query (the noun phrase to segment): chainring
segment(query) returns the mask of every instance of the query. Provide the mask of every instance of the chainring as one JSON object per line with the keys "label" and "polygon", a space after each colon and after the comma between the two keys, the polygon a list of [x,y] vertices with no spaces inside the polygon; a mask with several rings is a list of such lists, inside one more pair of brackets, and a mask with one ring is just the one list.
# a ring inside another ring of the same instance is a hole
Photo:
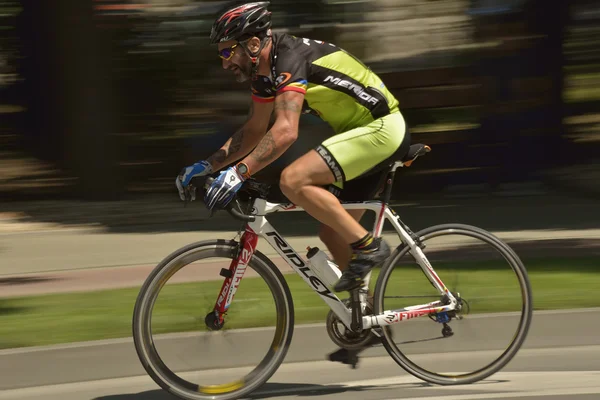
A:
{"label": "chainring", "polygon": [[[330,338],[336,345],[349,350],[362,349],[370,344],[375,336],[370,328],[369,329],[365,329],[360,333],[354,332],[344,326],[344,325],[334,312],[330,310],[326,319],[326,326],[327,332]],[[342,301],[347,306],[349,307],[350,299]],[[367,312],[371,312],[368,309]]]}

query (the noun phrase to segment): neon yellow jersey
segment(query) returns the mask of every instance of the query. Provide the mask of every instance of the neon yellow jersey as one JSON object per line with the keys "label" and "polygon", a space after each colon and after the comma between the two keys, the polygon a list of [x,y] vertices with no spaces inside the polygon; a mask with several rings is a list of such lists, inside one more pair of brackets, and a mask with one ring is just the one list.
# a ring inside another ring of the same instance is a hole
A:
{"label": "neon yellow jersey", "polygon": [[305,94],[304,113],[312,113],[319,116],[331,126],[337,134],[356,128],[369,125],[373,121],[398,111],[398,102],[378,76],[359,60],[339,47],[326,42],[275,33],[273,37],[273,44],[271,53],[272,69],[272,77],[260,76],[252,84],[252,96],[254,101],[263,102],[273,102],[277,94],[287,91],[295,91]]}

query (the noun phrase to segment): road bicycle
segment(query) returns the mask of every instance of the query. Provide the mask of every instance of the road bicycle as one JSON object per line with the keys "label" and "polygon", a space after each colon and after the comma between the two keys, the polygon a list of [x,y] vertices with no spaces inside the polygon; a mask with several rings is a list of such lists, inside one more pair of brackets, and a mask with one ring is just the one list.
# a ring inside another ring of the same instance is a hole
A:
{"label": "road bicycle", "polygon": [[[310,256],[304,259],[266,219],[270,214],[304,210],[290,203],[272,203],[267,200],[270,186],[251,179],[246,182],[226,210],[235,218],[243,222],[239,240],[214,239],[191,244],[174,252],[157,265],[142,286],[135,304],[132,327],[136,351],[143,366],[149,375],[160,387],[179,398],[194,400],[214,399],[227,400],[248,396],[269,380],[284,360],[291,342],[294,329],[294,305],[289,286],[280,269],[265,255],[256,249],[261,236],[323,301],[330,309],[326,322],[327,332],[335,344],[348,349],[356,349],[366,346],[377,338],[394,361],[410,374],[427,382],[440,385],[468,384],[487,378],[501,369],[515,356],[526,338],[532,318],[532,293],[526,270],[521,260],[509,246],[491,233],[477,227],[461,224],[436,225],[414,233],[389,205],[393,181],[398,168],[410,166],[414,160],[430,151],[430,146],[415,143],[403,159],[391,162],[381,192],[382,200],[342,202],[345,209],[367,209],[376,214],[372,235],[381,236],[385,220],[391,223],[401,242],[381,268],[373,291],[369,292],[372,271],[366,278],[363,286],[350,292],[350,298],[342,300],[330,288],[334,282],[322,272],[331,262],[318,268]],[[157,350],[152,331],[152,318],[156,300],[168,280],[180,269],[194,261],[211,259],[213,257],[225,257],[231,261],[229,269],[223,268],[218,276],[220,289],[214,296],[207,314],[202,316],[205,331],[217,332],[227,327],[229,313],[238,306],[242,311],[245,303],[236,304],[236,293],[243,285],[242,280],[247,270],[253,269],[271,293],[276,311],[273,338],[266,354],[258,364],[243,377],[227,383],[206,385],[190,382],[170,369]],[[393,336],[402,334],[402,327],[393,335],[391,326],[419,320],[426,316],[438,327],[442,325],[442,341],[454,336],[453,324],[466,318],[471,306],[462,293],[448,289],[423,251],[431,239],[447,235],[459,235],[478,241],[498,252],[509,267],[510,276],[517,280],[519,296],[516,317],[518,322],[504,351],[491,361],[473,371],[457,372],[432,372],[399,348]],[[404,255],[411,257],[435,291],[436,301],[398,308],[387,308],[385,290],[396,285],[391,275]],[[339,269],[332,278],[339,276]]]}

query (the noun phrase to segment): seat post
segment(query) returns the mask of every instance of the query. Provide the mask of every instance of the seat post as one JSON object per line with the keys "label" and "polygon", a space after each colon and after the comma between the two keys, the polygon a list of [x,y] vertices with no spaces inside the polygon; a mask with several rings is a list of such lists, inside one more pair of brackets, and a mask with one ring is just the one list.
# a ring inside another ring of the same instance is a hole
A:
{"label": "seat post", "polygon": [[389,204],[391,196],[392,189],[396,171],[398,167],[403,164],[400,162],[395,162],[391,165],[387,175],[386,180],[384,186],[383,201],[385,204]]}

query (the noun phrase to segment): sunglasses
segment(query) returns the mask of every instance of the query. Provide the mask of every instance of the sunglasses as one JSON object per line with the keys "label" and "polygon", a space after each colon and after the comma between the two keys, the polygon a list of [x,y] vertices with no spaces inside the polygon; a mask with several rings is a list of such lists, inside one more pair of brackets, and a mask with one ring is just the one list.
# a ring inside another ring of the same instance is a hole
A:
{"label": "sunglasses", "polygon": [[223,49],[219,51],[219,57],[225,60],[229,60],[233,57],[234,53],[234,51],[233,49],[238,46],[238,44],[234,44],[233,46],[226,48]]}

